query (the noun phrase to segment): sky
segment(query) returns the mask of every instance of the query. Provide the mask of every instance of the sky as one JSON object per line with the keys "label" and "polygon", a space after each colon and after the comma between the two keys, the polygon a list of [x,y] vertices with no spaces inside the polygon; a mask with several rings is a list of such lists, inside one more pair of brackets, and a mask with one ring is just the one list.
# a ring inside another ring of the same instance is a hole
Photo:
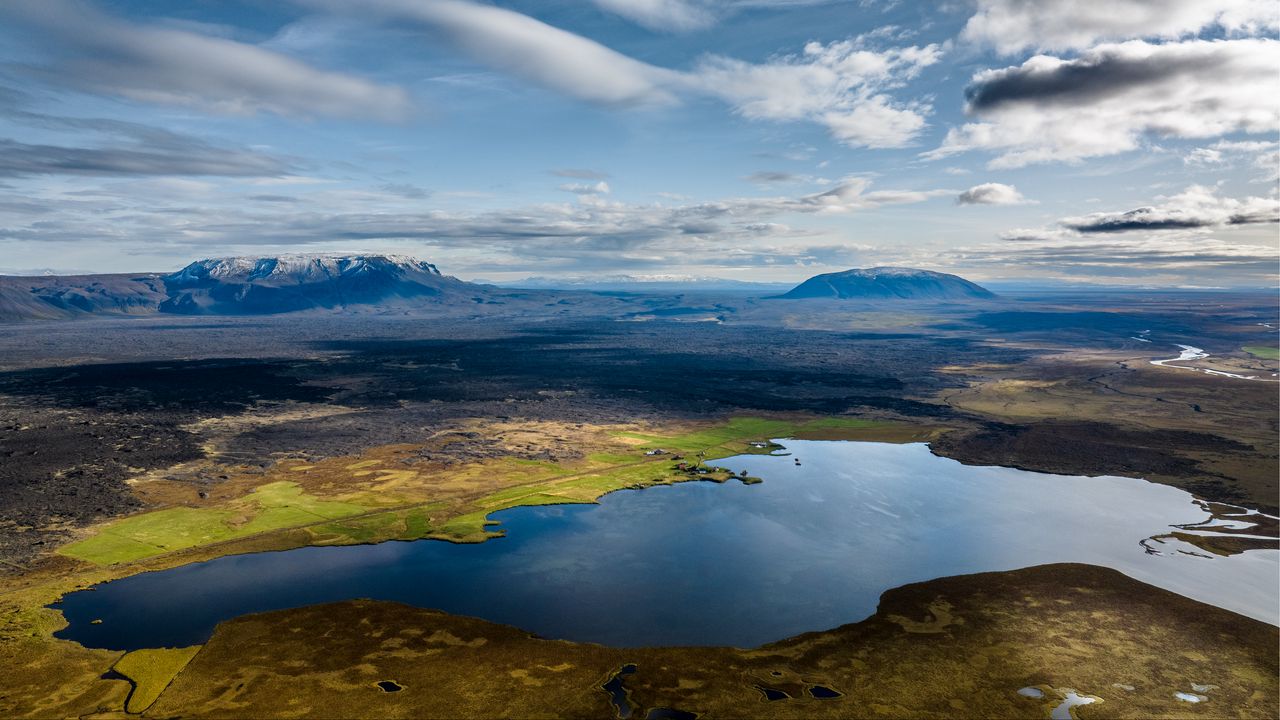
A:
{"label": "sky", "polygon": [[254,0],[5,0],[0,3],[0,272],[131,272],[176,270],[196,258],[305,252],[413,254],[462,279],[678,275],[784,282],[851,267],[902,265],[957,273],[972,279],[1156,287],[1276,287],[1280,260],[1280,5],[1271,0],[950,0],[931,3],[857,0]]}

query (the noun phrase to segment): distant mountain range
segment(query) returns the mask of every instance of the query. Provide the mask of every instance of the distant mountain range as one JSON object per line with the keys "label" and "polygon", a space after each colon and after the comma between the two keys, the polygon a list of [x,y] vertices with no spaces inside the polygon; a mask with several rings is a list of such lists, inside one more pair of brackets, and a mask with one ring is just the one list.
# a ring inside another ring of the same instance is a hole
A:
{"label": "distant mountain range", "polygon": [[492,284],[515,288],[579,290],[610,292],[698,292],[703,291],[753,293],[768,293],[781,291],[790,286],[786,283],[769,283],[742,281],[717,277],[671,274],[636,275],[615,274],[611,275],[560,277],[547,277],[535,276],[513,281],[499,281]]}
{"label": "distant mountain range", "polygon": [[283,255],[263,257],[236,257],[199,260],[174,273],[137,275],[121,274],[27,277],[0,277],[0,320],[56,319],[86,314],[136,315],[158,313],[193,315],[239,315],[272,314],[304,310],[415,307],[426,304],[485,303],[491,288],[442,275],[434,265],[403,255]]}
{"label": "distant mountain range", "polygon": [[[502,312],[547,312],[547,306],[563,312],[574,306],[600,310],[599,296],[559,292],[569,290],[628,293],[617,297],[623,315],[677,317],[706,310],[701,304],[695,309],[650,297],[662,307],[634,306],[650,294],[672,296],[698,292],[762,297],[786,288],[782,285],[680,275],[616,275],[574,279],[530,278],[509,288],[467,282],[441,274],[435,265],[412,257],[395,255],[302,255],[200,259],[171,274],[115,274],[60,276],[0,276],[0,322],[68,318],[87,315],[260,315],[307,311],[378,313],[443,313],[484,305],[508,305]],[[947,301],[994,297],[989,291],[957,276],[915,269],[884,267],[817,275],[776,298],[789,299],[807,298]],[[731,311],[727,306],[717,305],[717,313]]]}
{"label": "distant mountain range", "polygon": [[814,276],[779,297],[783,299],[813,299],[820,298],[850,300],[960,300],[993,298],[995,294],[974,283],[955,275],[911,268],[893,267],[875,267],[864,269],[856,269]]}

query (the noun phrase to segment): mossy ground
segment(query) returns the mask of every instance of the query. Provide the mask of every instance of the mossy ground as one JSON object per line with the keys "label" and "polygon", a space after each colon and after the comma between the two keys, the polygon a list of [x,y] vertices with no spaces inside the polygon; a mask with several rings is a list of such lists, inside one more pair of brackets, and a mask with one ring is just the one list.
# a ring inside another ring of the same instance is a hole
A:
{"label": "mossy ground", "polygon": [[[156,717],[237,717],[250,707],[258,716],[607,718],[615,715],[602,686],[623,664],[638,666],[624,681],[638,718],[654,707],[677,708],[707,718],[869,718],[1046,717],[1068,688],[1103,700],[1075,711],[1078,718],[1273,717],[1277,698],[1277,629],[1134,581],[1115,571],[1083,565],[1049,565],[1024,570],[947,578],[887,591],[876,614],[864,622],[796,637],[755,649],[709,648],[622,649],[538,639],[514,628],[392,603],[355,601],[248,616],[226,622],[147,714]],[[1174,698],[1175,691],[1191,692],[1191,684],[1216,685],[1203,706],[1192,708]],[[405,687],[400,693],[382,693],[374,684],[389,678]],[[768,702],[759,687],[782,689],[791,699]],[[1043,699],[1024,698],[1016,691],[1031,685],[1046,691]],[[810,692],[818,684],[842,695],[820,700]]]}
{"label": "mossy ground", "polygon": [[[1136,356],[1129,352],[1099,350],[1074,352],[1068,357],[1048,356],[1015,365],[978,365],[943,369],[965,380],[967,387],[941,390],[937,399],[951,407],[1029,432],[1050,427],[1037,441],[1020,444],[1005,442],[996,452],[966,448],[965,436],[991,430],[955,432],[934,447],[939,454],[973,464],[1007,464],[1033,470],[1069,474],[1104,474],[1133,476],[1186,489],[1206,499],[1245,505],[1275,513],[1280,489],[1280,435],[1276,434],[1277,394],[1274,382],[1242,380],[1153,366],[1148,355]],[[1201,365],[1220,371],[1267,377],[1276,370],[1273,362],[1215,355]],[[1090,437],[1070,437],[1062,428],[1066,423],[1091,426]],[[1129,437],[1109,451],[1103,446],[1119,436]]]}
{"label": "mossy ground", "polygon": [[126,711],[132,713],[140,713],[148,709],[196,654],[202,646],[192,646],[184,648],[171,648],[145,649],[129,652],[116,662],[112,669],[134,683],[134,690],[130,695],[126,704]]}

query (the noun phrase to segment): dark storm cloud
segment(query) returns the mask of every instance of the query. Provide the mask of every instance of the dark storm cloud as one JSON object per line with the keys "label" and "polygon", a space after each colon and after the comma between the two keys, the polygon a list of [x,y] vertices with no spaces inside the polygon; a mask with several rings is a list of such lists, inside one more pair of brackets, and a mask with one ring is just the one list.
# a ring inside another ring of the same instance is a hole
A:
{"label": "dark storm cloud", "polygon": [[1081,233],[1102,233],[1123,232],[1139,230],[1161,230],[1190,229],[1215,226],[1216,221],[1206,217],[1175,216],[1161,212],[1152,207],[1144,207],[1118,214],[1091,217],[1079,222],[1065,221],[1063,226]]}
{"label": "dark storm cloud", "polygon": [[1228,70],[1234,58],[1227,52],[1189,52],[1182,54],[1163,53],[1157,57],[1126,53],[1124,46],[1116,46],[1083,58],[1057,62],[1034,62],[981,74],[965,91],[968,110],[976,114],[1010,105],[1022,103],[1041,105],[1086,104],[1125,94],[1144,86],[1161,85],[1171,81],[1194,82],[1220,77]]}

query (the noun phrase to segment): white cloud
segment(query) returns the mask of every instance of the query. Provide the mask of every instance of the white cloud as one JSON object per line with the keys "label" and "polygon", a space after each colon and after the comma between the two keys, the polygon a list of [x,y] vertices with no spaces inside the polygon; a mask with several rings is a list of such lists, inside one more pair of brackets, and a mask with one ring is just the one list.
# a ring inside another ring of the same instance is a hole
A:
{"label": "white cloud", "polygon": [[1197,34],[1203,29],[1217,27],[1230,34],[1256,34],[1263,31],[1280,29],[1280,15],[1273,0],[979,0],[977,12],[970,18],[961,34],[963,39],[988,45],[1005,54],[1013,54],[1027,49],[1066,50],[1087,48],[1098,42],[1145,38],[1174,39]]}
{"label": "white cloud", "polygon": [[957,204],[964,205],[1012,205],[1029,204],[1033,202],[1025,198],[1014,186],[998,183],[984,183],[970,188],[959,194],[956,199]]}
{"label": "white cloud", "polygon": [[711,25],[717,19],[711,3],[686,0],[593,0],[595,4],[603,9],[631,20],[650,29],[684,31],[704,28]]}
{"label": "white cloud", "polygon": [[837,2],[841,0],[592,0],[597,6],[652,30],[671,32],[681,32],[705,29],[723,17],[743,9],[756,8],[783,8]]}
{"label": "white cloud", "polygon": [[1280,141],[1227,141],[1223,140],[1206,147],[1193,148],[1183,159],[1188,166],[1209,167],[1219,169],[1235,167],[1243,162],[1258,171],[1252,182],[1274,184],[1280,181]]}
{"label": "white cloud", "polygon": [[474,58],[492,67],[582,100],[612,105],[658,104],[673,102],[674,98],[666,87],[674,73],[626,56],[589,39],[547,24],[526,15],[499,7],[458,0],[370,0],[357,4],[339,0],[302,0],[340,12],[378,15],[427,25],[444,31],[452,42]]}
{"label": "white cloud", "polygon": [[141,101],[190,106],[230,114],[269,112],[286,115],[327,115],[397,120],[408,114],[410,103],[407,94],[398,87],[377,84],[348,74],[319,70],[291,57],[248,44],[171,27],[138,25],[111,18],[84,4],[67,0],[10,0],[0,5],[0,13],[54,38],[50,46],[60,64],[57,72],[45,74],[89,92],[121,96]]}
{"label": "white cloud", "polygon": [[783,121],[807,120],[824,125],[838,141],[852,146],[898,147],[909,143],[924,126],[929,107],[917,102],[899,103],[884,92],[900,86],[940,59],[942,52],[938,45],[903,47],[880,51],[867,48],[862,37],[828,44],[809,42],[800,54],[775,58],[763,63],[755,64],[720,56],[705,57],[686,78],[686,82],[705,93],[721,97],[747,118]]}
{"label": "white cloud", "polygon": [[598,195],[611,193],[610,187],[607,182],[602,180],[593,184],[581,183],[568,183],[558,186],[559,190],[580,195]]}
{"label": "white cloud", "polygon": [[1211,147],[1212,150],[1231,153],[1262,153],[1273,152],[1280,147],[1280,142],[1272,141],[1228,141],[1224,140],[1216,143]]}
{"label": "white cloud", "polygon": [[1183,158],[1184,162],[1189,165],[1215,165],[1223,162],[1223,155],[1221,151],[1216,149],[1204,147],[1194,149]]}
{"label": "white cloud", "polygon": [[1274,133],[1280,130],[1280,72],[1280,41],[1264,39],[1192,41],[1159,45],[1138,41],[1098,46],[1071,60],[1041,55],[1015,66],[976,73],[967,91],[967,113],[981,120],[951,129],[940,147],[924,156],[933,159],[975,149],[997,152],[989,167],[1008,168],[1053,161],[1069,162],[1136,149],[1145,137],[1208,138],[1235,132]]}

